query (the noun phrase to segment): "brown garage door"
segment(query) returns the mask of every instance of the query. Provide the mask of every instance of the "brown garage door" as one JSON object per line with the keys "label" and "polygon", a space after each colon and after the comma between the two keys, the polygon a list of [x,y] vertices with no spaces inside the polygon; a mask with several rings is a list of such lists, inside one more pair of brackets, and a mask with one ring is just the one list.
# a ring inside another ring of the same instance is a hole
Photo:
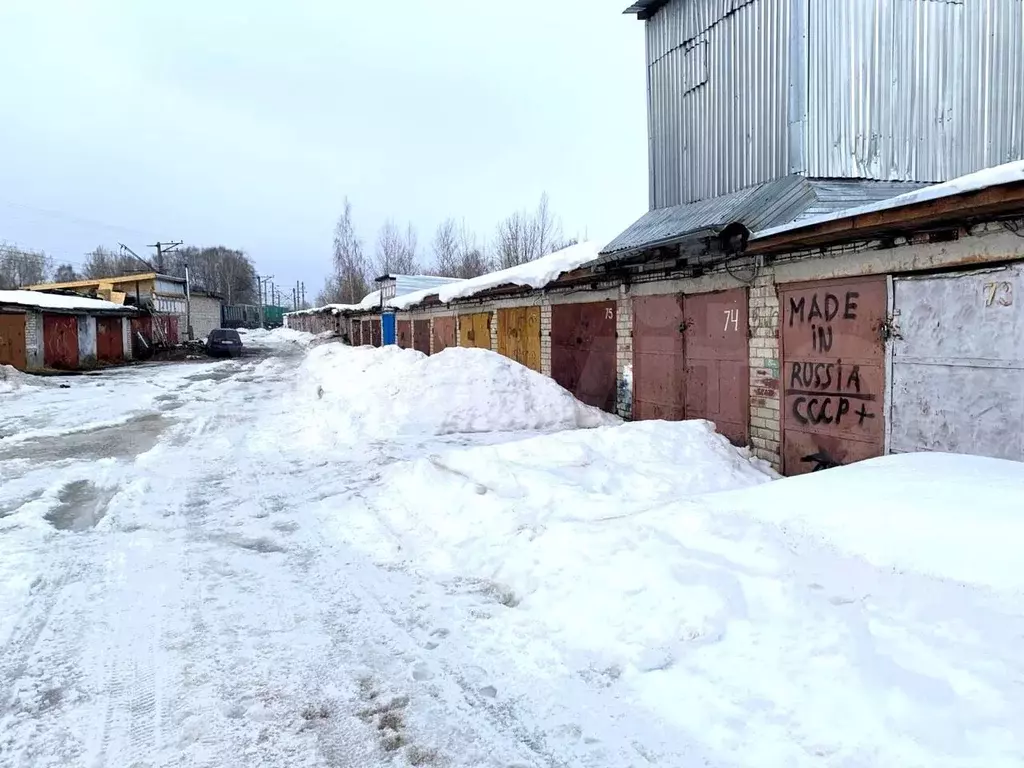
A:
{"label": "brown garage door", "polygon": [[123,331],[123,323],[120,317],[97,317],[97,359],[102,362],[118,362],[124,360]]}
{"label": "brown garage door", "polygon": [[552,377],[562,386],[583,402],[610,412],[614,412],[616,389],[616,314],[614,301],[557,305],[552,307]]}
{"label": "brown garage door", "polygon": [[540,353],[540,307],[520,307],[516,308],[498,310],[498,352],[503,355],[531,369],[539,372],[541,368]]}
{"label": "brown garage door", "polygon": [[426,355],[430,355],[430,320],[417,320],[413,322],[413,343],[414,349],[421,352]]}
{"label": "brown garage door", "polygon": [[432,327],[432,341],[433,353],[436,354],[447,348],[457,346],[456,321],[456,317],[434,317]]}
{"label": "brown garage door", "polygon": [[884,344],[882,336],[887,304],[885,276],[788,285],[780,288],[782,345],[783,433],[782,437],[783,471],[788,475],[799,474],[821,467],[848,463],[880,455],[884,448]]}
{"label": "brown garage door", "polygon": [[25,370],[27,366],[26,347],[26,313],[5,314],[0,314],[0,365],[9,365],[21,370]]}
{"label": "brown garage door", "polygon": [[459,320],[459,345],[463,347],[491,349],[490,327],[491,313],[476,313],[469,315],[460,315]]}
{"label": "brown garage door", "polygon": [[351,336],[350,341],[353,346],[362,346],[362,325],[361,321],[351,321]]}
{"label": "brown garage door", "polygon": [[412,325],[410,320],[399,320],[397,323],[397,343],[400,348],[409,349],[412,347]]}
{"label": "brown garage door", "polygon": [[76,316],[44,314],[43,319],[44,349],[44,362],[47,367],[58,369],[77,369],[79,352],[78,345],[78,321]]}
{"label": "brown garage door", "polygon": [[686,371],[684,405],[685,419],[706,419],[715,423],[719,432],[738,445],[746,445],[749,437],[749,358],[747,298],[746,290],[741,288],[722,292],[688,295],[684,298]]}
{"label": "brown garage door", "polygon": [[380,318],[370,319],[371,345],[378,348],[382,346],[382,327]]}
{"label": "brown garage door", "polygon": [[684,381],[686,369],[684,353],[684,317],[682,295],[638,297],[633,300],[633,373],[634,385],[633,418],[637,420],[683,420],[684,416]]}

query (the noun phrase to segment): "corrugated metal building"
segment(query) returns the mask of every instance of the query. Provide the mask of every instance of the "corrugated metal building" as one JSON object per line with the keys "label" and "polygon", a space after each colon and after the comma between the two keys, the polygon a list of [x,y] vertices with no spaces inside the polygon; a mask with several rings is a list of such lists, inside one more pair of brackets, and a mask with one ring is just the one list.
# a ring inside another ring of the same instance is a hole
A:
{"label": "corrugated metal building", "polygon": [[[808,214],[854,206],[1024,157],[1024,90],[1018,86],[1024,67],[1024,3],[1017,0],[643,0],[628,8],[646,23],[649,137],[649,213],[606,248],[609,254],[652,249],[719,232],[727,224],[752,218],[748,230],[780,224]],[[771,184],[791,176],[806,183]]]}

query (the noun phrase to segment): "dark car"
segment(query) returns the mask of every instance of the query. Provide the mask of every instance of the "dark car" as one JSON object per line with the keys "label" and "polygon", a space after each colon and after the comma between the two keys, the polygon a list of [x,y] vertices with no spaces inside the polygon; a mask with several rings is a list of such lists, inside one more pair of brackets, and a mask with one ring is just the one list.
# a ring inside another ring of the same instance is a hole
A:
{"label": "dark car", "polygon": [[209,336],[206,345],[207,353],[212,356],[240,357],[242,353],[243,347],[241,339],[237,331],[229,329],[218,329],[212,331]]}

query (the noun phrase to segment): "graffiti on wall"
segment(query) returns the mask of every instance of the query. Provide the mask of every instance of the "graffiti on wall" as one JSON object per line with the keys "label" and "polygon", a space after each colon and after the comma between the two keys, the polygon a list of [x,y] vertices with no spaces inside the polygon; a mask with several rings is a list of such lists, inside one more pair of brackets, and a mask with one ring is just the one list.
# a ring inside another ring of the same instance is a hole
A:
{"label": "graffiti on wall", "polygon": [[869,428],[878,417],[878,393],[872,390],[875,382],[866,378],[861,364],[845,362],[842,357],[844,338],[859,338],[863,336],[863,324],[859,305],[860,293],[855,290],[836,291],[818,291],[788,296],[788,329],[796,334],[795,345],[806,352],[802,361],[787,361],[787,396],[791,416],[797,425],[831,427],[842,429]]}

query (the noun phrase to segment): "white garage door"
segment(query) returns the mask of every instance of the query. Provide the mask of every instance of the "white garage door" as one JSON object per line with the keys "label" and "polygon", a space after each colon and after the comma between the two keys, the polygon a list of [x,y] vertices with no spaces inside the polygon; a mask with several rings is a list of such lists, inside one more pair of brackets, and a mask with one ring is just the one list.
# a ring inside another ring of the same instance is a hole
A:
{"label": "white garage door", "polygon": [[892,343],[890,446],[891,452],[940,451],[1024,460],[1024,278],[1024,266],[925,277],[896,278],[893,285],[893,313],[896,335]]}

